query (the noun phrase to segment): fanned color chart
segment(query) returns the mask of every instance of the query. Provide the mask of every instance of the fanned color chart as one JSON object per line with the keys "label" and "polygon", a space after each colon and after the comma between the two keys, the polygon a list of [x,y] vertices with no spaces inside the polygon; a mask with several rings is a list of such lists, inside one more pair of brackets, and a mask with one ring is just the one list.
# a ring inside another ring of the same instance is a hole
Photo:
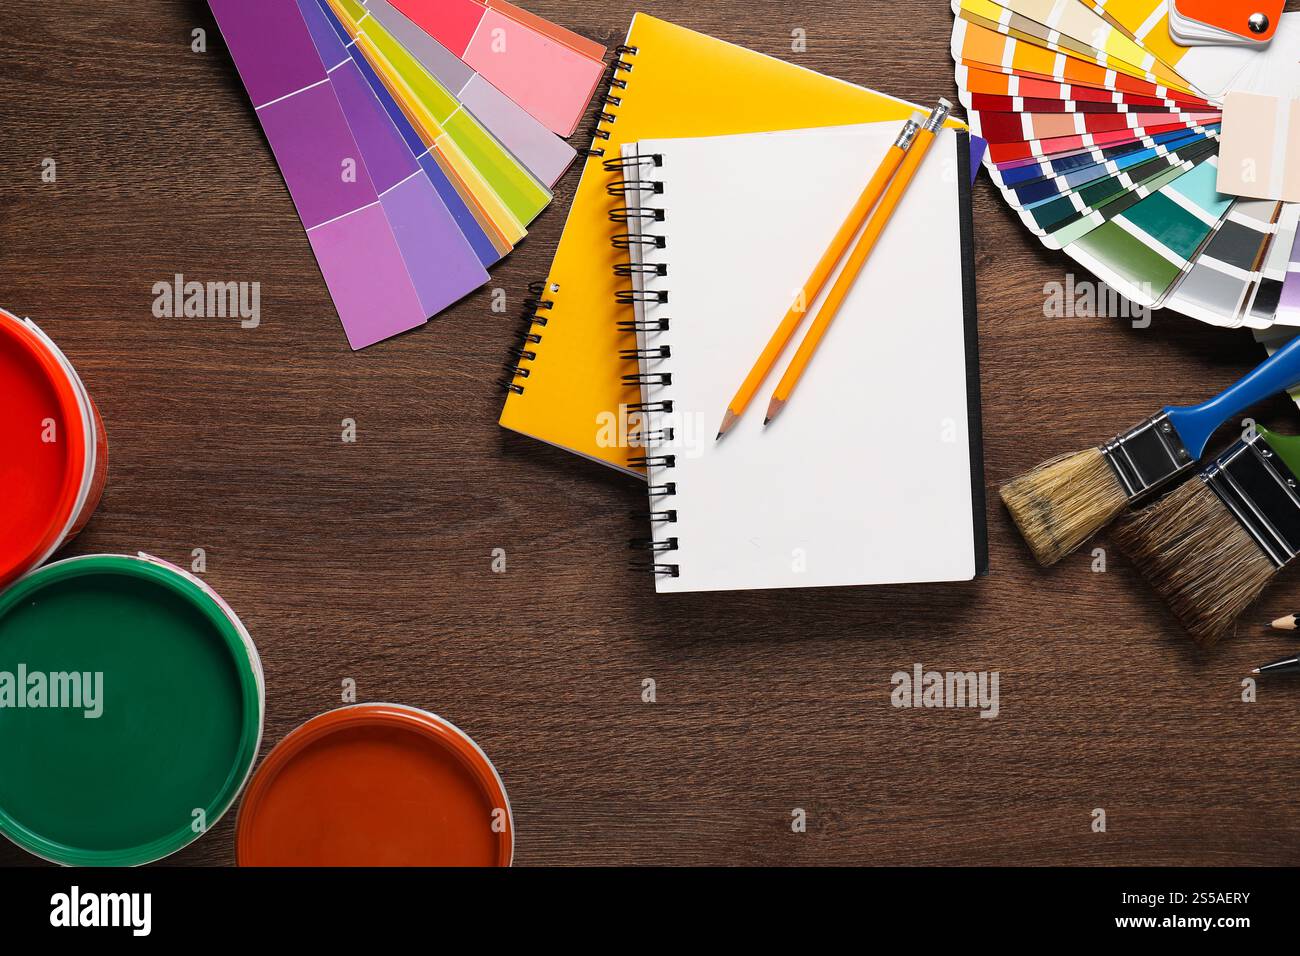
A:
{"label": "fanned color chart", "polygon": [[[385,0],[210,0],[210,4],[299,214],[352,348],[359,349],[416,327],[487,282],[487,271],[526,236],[528,226],[552,199],[550,188],[577,157],[564,139],[588,104],[602,68],[605,48],[506,3],[389,3]],[[523,87],[519,74],[549,68],[546,82]],[[448,32],[447,18],[430,11],[454,11],[461,32]]]}
{"label": "fanned color chart", "polygon": [[[1258,148],[1237,134],[1225,142],[1225,104],[1246,95],[1268,97],[1285,104],[1300,88],[1300,14],[1275,15],[1265,36],[1252,37],[1242,18],[1243,40],[1232,42],[1211,33],[1203,40],[1180,0],[952,0],[955,21],[951,47],[961,96],[973,131],[991,143],[984,163],[1008,204],[1047,248],[1062,250],[1132,302],[1151,309],[1166,308],[1215,325],[1256,329],[1297,325],[1297,227],[1300,205],[1245,186],[1222,192],[1227,182],[1254,181],[1258,170],[1277,168],[1277,137],[1256,137],[1267,145]],[[1223,25],[1232,26],[1231,9],[1242,4],[1223,4]]]}

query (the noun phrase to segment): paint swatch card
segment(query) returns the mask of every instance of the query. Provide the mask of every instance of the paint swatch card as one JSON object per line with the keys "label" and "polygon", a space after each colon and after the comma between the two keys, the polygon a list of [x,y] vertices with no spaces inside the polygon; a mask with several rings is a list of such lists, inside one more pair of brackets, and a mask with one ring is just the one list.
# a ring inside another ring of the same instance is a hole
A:
{"label": "paint swatch card", "polygon": [[1169,0],[1083,0],[1089,7],[1113,24],[1163,63],[1172,68],[1203,95],[1216,100],[1221,98],[1245,68],[1251,63],[1257,51],[1236,46],[1187,46],[1176,42],[1172,36]]}
{"label": "paint swatch card", "polygon": [[366,10],[381,25],[453,95],[521,162],[543,183],[551,187],[576,159],[576,151],[532,115],[499,90],[480,74],[411,21],[387,0],[363,0]]}
{"label": "paint swatch card", "polygon": [[1275,318],[1278,325],[1300,326],[1300,232],[1298,232],[1292,247]]}
{"label": "paint swatch card", "polygon": [[424,138],[459,183],[468,191],[489,229],[495,229],[503,240],[512,245],[524,238],[526,227],[549,203],[552,193],[500,144],[433,74],[432,74],[356,0],[330,0],[330,7]]}
{"label": "paint swatch card", "polygon": [[1300,99],[1234,91],[1224,100],[1223,135],[1218,187],[1221,192],[1243,197],[1300,202]]}
{"label": "paint swatch card", "polygon": [[591,99],[604,70],[604,47],[500,0],[485,4],[472,0],[393,0],[393,6],[448,50],[555,133],[565,137],[573,134]]}
{"label": "paint swatch card", "polygon": [[1247,307],[1242,317],[1243,325],[1254,328],[1266,328],[1277,322],[1282,296],[1289,272],[1291,255],[1300,221],[1300,204],[1283,204],[1280,210],[1276,232],[1270,244],[1262,267],[1252,290]]}
{"label": "paint swatch card", "polygon": [[1175,40],[1184,45],[1244,44],[1255,46],[1267,44],[1272,38],[1285,5],[1284,0],[1169,0],[1169,31]]}
{"label": "paint swatch card", "polygon": [[1231,199],[1216,193],[1213,157],[1129,206],[1124,212],[1065,246],[1067,252],[1110,286],[1143,307],[1160,308],[1173,285],[1194,265],[1202,245],[1231,208]]}
{"label": "paint swatch card", "polygon": [[340,22],[333,14],[327,0],[317,0],[317,5],[336,33],[410,151],[436,189],[441,199],[483,266],[491,267],[513,248],[494,231],[486,227],[479,212],[470,205],[472,201],[454,181],[433,149],[422,138],[401,106],[394,98]]}
{"label": "paint swatch card", "polygon": [[1243,325],[1243,311],[1252,292],[1260,278],[1263,261],[1277,232],[1280,206],[1272,201],[1239,200],[1234,202],[1222,222],[1217,225],[1165,304],[1170,308],[1210,324],[1231,327]]}
{"label": "paint swatch card", "polygon": [[293,200],[352,347],[356,350],[423,324],[428,318],[363,156],[295,0],[210,0],[210,4]]}
{"label": "paint swatch card", "polygon": [[388,219],[426,316],[433,316],[486,282],[488,274],[434,187],[315,0],[296,0],[329,76],[329,83],[338,99]]}
{"label": "paint swatch card", "polygon": [[[971,114],[970,125],[992,142],[985,164],[1008,204],[1047,248],[1062,250],[1139,305],[1172,309],[1213,325],[1262,329],[1287,316],[1289,257],[1300,216],[1300,124],[1300,84],[1300,14],[1281,14],[1281,4],[1270,7],[1268,29],[1248,45],[1186,47],[1172,41],[1169,0],[950,0],[956,16],[951,46],[962,101]],[[1224,22],[1240,15],[1244,4],[1195,4]]]}

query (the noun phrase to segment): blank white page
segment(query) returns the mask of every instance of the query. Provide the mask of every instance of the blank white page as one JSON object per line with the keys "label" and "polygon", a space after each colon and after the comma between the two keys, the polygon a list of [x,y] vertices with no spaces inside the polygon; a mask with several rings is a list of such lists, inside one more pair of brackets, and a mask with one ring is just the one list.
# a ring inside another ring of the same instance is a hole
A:
{"label": "blank white page", "polygon": [[646,447],[647,456],[673,456],[673,465],[650,468],[650,485],[674,484],[676,494],[651,497],[652,512],[675,512],[675,520],[653,522],[654,541],[678,546],[652,555],[657,563],[678,567],[678,575],[657,577],[660,592],[970,580],[977,573],[975,507],[973,503],[960,204],[969,195],[961,189],[957,151],[966,142],[947,129],[939,136],[781,416],[764,428],[767,401],[821,302],[813,302],[800,329],[741,420],[720,442],[714,440],[726,406],[901,128],[893,123],[707,138],[643,141],[624,148],[624,156],[658,154],[662,165],[641,164],[638,179],[663,183],[662,192],[629,196],[630,204],[663,210],[663,219],[638,226],[643,234],[663,237],[663,249],[641,250],[639,261],[666,264],[666,275],[637,279],[645,291],[667,290],[667,302],[637,307],[644,319],[670,318],[670,330],[642,336],[644,346],[668,345],[671,357],[642,362],[642,372],[671,374],[670,384],[643,386],[645,401],[671,400],[673,412],[649,415],[645,431],[672,428],[672,438]]}

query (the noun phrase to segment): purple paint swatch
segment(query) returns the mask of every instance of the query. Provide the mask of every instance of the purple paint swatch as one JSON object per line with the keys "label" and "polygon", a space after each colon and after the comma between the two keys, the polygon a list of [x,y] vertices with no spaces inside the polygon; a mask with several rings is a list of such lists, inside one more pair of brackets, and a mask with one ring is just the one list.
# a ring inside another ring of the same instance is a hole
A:
{"label": "purple paint swatch", "polygon": [[344,53],[343,60],[331,66],[330,82],[353,135],[362,152],[368,170],[377,190],[381,193],[419,170],[418,164],[352,60]]}
{"label": "purple paint swatch", "polygon": [[[340,316],[346,315],[345,328],[352,349],[360,349],[422,324],[427,321],[411,287],[410,279],[383,208],[376,204],[310,231],[308,236]],[[418,321],[409,321],[414,314],[420,316]]]}
{"label": "purple paint swatch", "polygon": [[294,0],[208,0],[255,108],[309,239],[352,348],[359,349],[428,321],[378,194],[308,28]]}
{"label": "purple paint swatch", "polygon": [[294,3],[283,0],[269,0],[263,3],[256,0],[211,0],[210,5],[254,107],[258,108],[326,78],[324,69]]}
{"label": "purple paint swatch", "polygon": [[972,134],[969,136],[970,150],[971,183],[973,184],[982,166],[983,160],[988,147],[988,141]]}
{"label": "purple paint swatch", "polygon": [[458,229],[425,173],[421,170],[382,195],[381,202],[406,261],[417,260],[423,264],[413,277],[422,301],[431,303],[430,315],[436,314],[487,282],[488,275]]}
{"label": "purple paint swatch", "polygon": [[1290,255],[1289,269],[1282,290],[1277,315],[1289,324],[1300,324],[1300,233],[1298,233],[1294,242]]}
{"label": "purple paint swatch", "polygon": [[348,37],[344,28],[328,7],[326,0],[318,0],[318,8],[350,53],[354,62],[411,152],[434,186],[460,231],[472,247],[482,266],[489,267],[502,259],[507,250],[498,249],[423,141],[377,75]]}
{"label": "purple paint swatch", "polygon": [[300,10],[313,35],[328,71],[330,82],[381,201],[426,316],[433,316],[487,282],[488,274],[411,150],[314,0],[297,0]]}
{"label": "purple paint swatch", "polygon": [[[258,116],[293,198],[303,224],[308,230],[376,202],[379,197],[367,170],[359,161],[359,150],[330,84],[323,82],[258,109]],[[355,166],[355,175],[347,176],[344,165]]]}

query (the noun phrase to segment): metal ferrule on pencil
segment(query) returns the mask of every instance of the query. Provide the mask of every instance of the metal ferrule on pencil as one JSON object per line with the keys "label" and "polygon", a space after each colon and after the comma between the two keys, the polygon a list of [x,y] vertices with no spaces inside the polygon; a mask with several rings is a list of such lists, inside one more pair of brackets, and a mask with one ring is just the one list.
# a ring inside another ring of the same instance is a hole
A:
{"label": "metal ferrule on pencil", "polygon": [[920,128],[920,123],[910,118],[906,123],[896,139],[894,146],[905,151],[909,149],[916,135]]}
{"label": "metal ferrule on pencil", "polygon": [[925,122],[924,127],[927,131],[937,134],[949,117],[953,105],[946,99],[941,98],[938,104],[931,113]]}
{"label": "metal ferrule on pencil", "polygon": [[1202,471],[1201,478],[1219,498],[1277,567],[1281,568],[1300,553],[1300,498],[1296,477],[1260,434],[1235,443]]}
{"label": "metal ferrule on pencil", "polygon": [[1193,467],[1195,461],[1187,450],[1167,413],[1161,412],[1102,446],[1100,450],[1112,468],[1130,500],[1167,483],[1181,473]]}

